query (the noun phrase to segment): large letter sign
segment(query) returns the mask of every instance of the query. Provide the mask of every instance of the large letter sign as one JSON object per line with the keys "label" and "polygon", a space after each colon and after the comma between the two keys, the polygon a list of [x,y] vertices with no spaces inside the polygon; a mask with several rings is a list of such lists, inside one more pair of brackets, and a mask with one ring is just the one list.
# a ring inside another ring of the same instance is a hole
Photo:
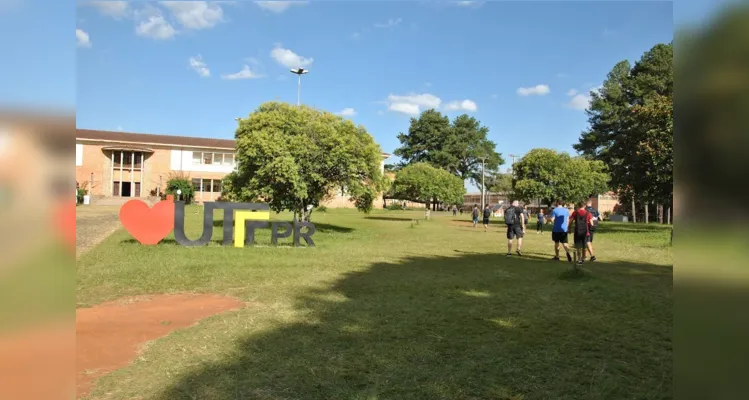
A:
{"label": "large letter sign", "polygon": [[193,240],[187,238],[185,231],[185,203],[181,201],[174,201],[170,195],[166,200],[158,202],[151,208],[143,201],[135,199],[129,201],[123,205],[120,211],[120,220],[127,231],[140,243],[146,245],[155,245],[173,230],[176,242],[184,246],[200,246],[208,244],[212,240],[214,222],[213,215],[215,210],[223,210],[223,237],[222,244],[240,247],[254,244],[255,229],[271,228],[271,241],[275,246],[279,239],[287,238],[293,234],[293,246],[299,246],[302,238],[309,247],[314,247],[314,242],[311,237],[315,232],[314,224],[307,222],[295,222],[293,226],[287,222],[270,222],[270,210],[267,204],[257,203],[237,203],[209,202],[204,205],[203,229],[200,237]]}

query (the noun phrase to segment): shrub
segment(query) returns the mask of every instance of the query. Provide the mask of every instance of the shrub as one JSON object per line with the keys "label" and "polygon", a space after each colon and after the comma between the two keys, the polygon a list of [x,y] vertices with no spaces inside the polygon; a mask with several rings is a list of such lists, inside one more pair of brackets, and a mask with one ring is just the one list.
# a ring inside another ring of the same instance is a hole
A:
{"label": "shrub", "polygon": [[[165,192],[167,194],[174,195],[174,198],[183,200],[186,204],[190,204],[194,198],[195,192],[189,177],[184,176],[180,175],[174,175],[169,178]],[[181,195],[177,196],[177,190],[181,190]]]}
{"label": "shrub", "polygon": [[402,204],[398,203],[392,203],[386,207],[387,210],[396,211],[404,210],[405,209]]}
{"label": "shrub", "polygon": [[326,213],[328,210],[327,206],[321,205],[317,207],[316,210],[317,211],[324,213]]}
{"label": "shrub", "polygon": [[609,211],[605,211],[602,215],[603,219],[602,217],[603,220],[608,220],[610,218],[611,212]]}

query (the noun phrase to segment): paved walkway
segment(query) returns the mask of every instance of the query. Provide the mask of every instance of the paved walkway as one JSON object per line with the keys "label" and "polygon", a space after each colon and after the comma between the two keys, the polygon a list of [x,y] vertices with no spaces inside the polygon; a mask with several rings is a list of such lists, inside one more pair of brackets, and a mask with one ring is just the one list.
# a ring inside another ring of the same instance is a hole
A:
{"label": "paved walkway", "polygon": [[86,251],[94,247],[108,236],[121,227],[118,214],[120,206],[104,206],[90,205],[88,206],[79,206],[76,210],[76,256],[78,257]]}

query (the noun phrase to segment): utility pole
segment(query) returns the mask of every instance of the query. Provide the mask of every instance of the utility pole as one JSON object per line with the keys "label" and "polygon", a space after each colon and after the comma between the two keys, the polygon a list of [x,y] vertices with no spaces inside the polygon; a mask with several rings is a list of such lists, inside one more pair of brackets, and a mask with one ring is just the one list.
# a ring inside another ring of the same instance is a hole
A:
{"label": "utility pole", "polygon": [[485,161],[486,157],[482,157],[482,188],[481,199],[482,205],[481,210],[484,210],[486,204],[485,199]]}
{"label": "utility pole", "polygon": [[296,69],[291,69],[290,72],[294,74],[298,75],[298,99],[297,104],[299,107],[300,103],[301,83],[301,75],[309,73],[309,70],[305,70],[304,68],[298,68]]}

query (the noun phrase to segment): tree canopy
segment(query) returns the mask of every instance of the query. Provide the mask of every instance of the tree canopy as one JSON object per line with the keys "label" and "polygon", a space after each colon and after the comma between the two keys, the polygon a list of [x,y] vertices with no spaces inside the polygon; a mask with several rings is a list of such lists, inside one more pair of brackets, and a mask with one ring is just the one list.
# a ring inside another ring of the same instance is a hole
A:
{"label": "tree canopy", "polygon": [[269,102],[263,104],[246,119],[242,119],[236,132],[238,169],[224,179],[224,197],[230,200],[245,201],[266,201],[275,212],[289,210],[308,219],[308,206],[316,206],[333,192],[345,187],[358,209],[367,212],[371,210],[375,199],[385,187],[386,183],[381,171],[382,154],[380,148],[364,128],[331,113],[304,106],[297,106],[276,102]]}
{"label": "tree canopy", "polygon": [[432,109],[424,111],[418,118],[411,118],[408,132],[397,135],[401,145],[394,153],[403,160],[403,164],[407,165],[415,163],[426,162],[435,167],[443,169],[463,180],[471,179],[480,185],[482,158],[485,158],[485,170],[494,170],[505,162],[499,153],[495,151],[496,144],[487,138],[489,130],[473,117],[464,114],[456,117],[452,122],[438,111]]}
{"label": "tree canopy", "polygon": [[591,92],[590,108],[587,110],[589,129],[583,133],[574,148],[587,157],[602,161],[610,168],[612,188],[624,193],[635,193],[646,201],[671,202],[673,181],[673,44],[658,44],[644,54],[632,67],[628,61],[618,62],[609,74],[601,89]]}
{"label": "tree canopy", "polygon": [[397,174],[392,187],[393,197],[400,199],[408,200],[423,203],[428,207],[433,204],[440,202],[451,204],[462,204],[465,192],[464,181],[446,171],[422,162],[409,165],[401,169]]}
{"label": "tree canopy", "polygon": [[610,177],[603,162],[596,160],[588,160],[582,157],[572,157],[567,154],[548,149],[532,149],[514,165],[514,178],[513,182],[514,194],[517,199],[527,201],[539,199],[550,203],[559,200],[566,202],[577,202],[586,199],[591,195],[607,192]]}

